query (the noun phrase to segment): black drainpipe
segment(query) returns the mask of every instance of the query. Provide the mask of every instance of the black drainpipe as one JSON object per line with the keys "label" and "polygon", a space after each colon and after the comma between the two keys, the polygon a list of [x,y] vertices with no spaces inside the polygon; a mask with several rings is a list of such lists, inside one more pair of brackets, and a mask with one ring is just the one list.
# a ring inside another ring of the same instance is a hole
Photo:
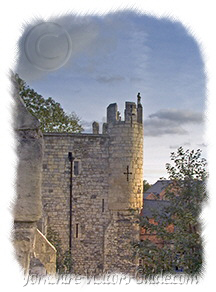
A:
{"label": "black drainpipe", "polygon": [[69,152],[68,154],[68,158],[70,162],[70,206],[69,223],[69,251],[71,255],[72,245],[72,213],[73,199],[72,192],[73,182],[72,178],[73,180],[73,160],[76,159],[72,156],[72,152]]}

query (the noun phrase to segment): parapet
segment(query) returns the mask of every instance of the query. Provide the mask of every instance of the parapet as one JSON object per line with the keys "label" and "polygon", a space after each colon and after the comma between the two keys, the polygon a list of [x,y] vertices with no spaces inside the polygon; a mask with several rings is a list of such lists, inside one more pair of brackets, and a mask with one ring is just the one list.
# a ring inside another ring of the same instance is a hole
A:
{"label": "parapet", "polygon": [[114,122],[118,121],[118,108],[116,103],[112,103],[114,104],[110,104],[107,108],[107,123],[116,123]]}
{"label": "parapet", "polygon": [[124,111],[125,118],[125,122],[129,122],[131,123],[137,121],[137,113],[136,104],[133,102],[126,102],[125,105],[125,113]]}
{"label": "parapet", "polygon": [[[141,98],[140,93],[138,93],[137,98],[137,106],[135,102],[126,102],[125,105],[124,117],[126,123],[135,123],[133,122],[141,123],[143,122],[142,119],[143,112],[141,102]],[[121,121],[120,113],[119,113],[117,104],[115,103],[111,103],[107,108],[107,124],[111,123],[115,124],[114,123]]]}
{"label": "parapet", "polygon": [[[129,124],[137,123],[142,124],[143,122],[143,111],[141,103],[141,98],[140,93],[138,93],[137,98],[137,104],[134,102],[125,102],[124,119],[124,121],[121,121],[120,111],[119,113],[117,103],[113,103],[108,106],[107,109],[107,122],[103,124],[102,129],[102,134],[107,134],[108,132],[108,125],[110,124],[123,123],[131,123]],[[99,123],[98,123],[94,121],[92,125],[92,133],[98,135],[99,133]]]}
{"label": "parapet", "polygon": [[99,123],[94,121],[92,125],[93,134],[99,134]]}

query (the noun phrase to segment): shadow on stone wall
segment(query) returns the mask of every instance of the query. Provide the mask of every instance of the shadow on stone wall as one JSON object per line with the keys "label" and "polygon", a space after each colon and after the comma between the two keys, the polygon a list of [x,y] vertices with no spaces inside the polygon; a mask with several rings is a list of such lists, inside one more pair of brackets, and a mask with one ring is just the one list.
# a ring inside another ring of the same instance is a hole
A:
{"label": "shadow on stone wall", "polygon": [[16,253],[17,259],[23,269],[25,274],[32,272],[42,274],[46,273],[50,274],[54,274],[56,269],[56,250],[48,241],[37,228],[38,221],[41,219],[42,213],[41,188],[42,164],[44,145],[42,132],[39,129],[39,121],[27,111],[24,104],[19,95],[15,77],[12,75],[14,106],[13,112],[14,116],[14,129],[16,140],[16,148],[18,159],[16,186],[16,200],[13,207],[14,217],[14,221],[13,240]]}

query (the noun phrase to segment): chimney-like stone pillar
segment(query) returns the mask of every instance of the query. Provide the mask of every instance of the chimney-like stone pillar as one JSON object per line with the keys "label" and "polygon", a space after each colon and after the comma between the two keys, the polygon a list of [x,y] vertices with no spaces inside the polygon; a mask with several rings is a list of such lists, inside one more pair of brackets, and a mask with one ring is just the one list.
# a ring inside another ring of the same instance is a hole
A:
{"label": "chimney-like stone pillar", "polygon": [[38,221],[41,217],[42,213],[41,186],[41,174],[43,154],[43,135],[39,128],[40,125],[38,120],[28,112],[24,104],[19,95],[18,89],[15,78],[12,75],[12,80],[14,84],[14,90],[13,95],[15,103],[14,114],[14,130],[17,144],[16,147],[18,158],[16,188],[16,199],[13,210],[14,216],[14,220],[13,241],[18,261],[24,270],[24,273],[29,273],[30,259],[33,253],[34,245],[34,240]]}
{"label": "chimney-like stone pillar", "polygon": [[115,103],[111,104],[107,107],[107,121],[108,125],[110,123],[115,123],[118,119],[118,113],[117,113],[118,111],[117,104]]}
{"label": "chimney-like stone pillar", "polygon": [[94,121],[92,124],[93,134],[99,134],[99,123]]}

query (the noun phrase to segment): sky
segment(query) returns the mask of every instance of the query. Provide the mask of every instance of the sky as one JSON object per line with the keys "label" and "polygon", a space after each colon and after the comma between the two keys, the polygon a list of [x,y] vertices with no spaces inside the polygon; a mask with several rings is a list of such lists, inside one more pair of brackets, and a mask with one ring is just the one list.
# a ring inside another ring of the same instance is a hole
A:
{"label": "sky", "polygon": [[60,103],[66,112],[74,112],[80,117],[86,132],[90,132],[92,122],[96,120],[101,124],[106,121],[106,108],[110,103],[117,102],[122,118],[125,101],[136,101],[137,92],[141,93],[142,103],[144,110],[144,179],[151,183],[155,183],[160,177],[167,177],[165,164],[170,161],[170,153],[182,146],[186,149],[202,149],[204,158],[206,154],[206,143],[204,139],[206,98],[206,80],[203,61],[199,46],[194,38],[181,23],[168,18],[158,18],[136,13],[131,11],[111,13],[100,16],[93,15],[89,16],[69,15],[49,19],[50,24],[42,24],[42,20],[38,19],[24,27],[19,43],[19,55],[17,61],[16,71],[28,85],[46,98],[50,96]]}

